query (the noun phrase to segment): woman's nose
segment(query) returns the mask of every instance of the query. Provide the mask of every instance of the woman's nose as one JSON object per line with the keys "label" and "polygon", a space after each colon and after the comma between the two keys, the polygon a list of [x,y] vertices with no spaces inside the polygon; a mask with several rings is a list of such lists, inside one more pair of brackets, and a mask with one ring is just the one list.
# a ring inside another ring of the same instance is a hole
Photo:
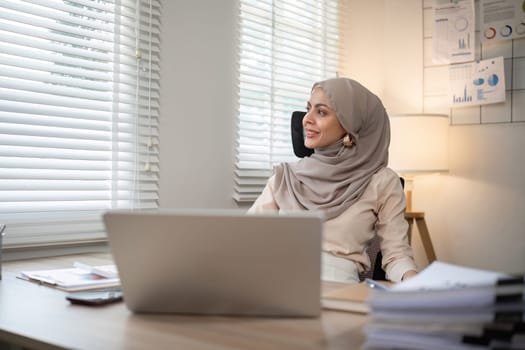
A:
{"label": "woman's nose", "polygon": [[311,116],[311,111],[310,111],[308,112],[307,112],[303,118],[302,122],[303,126],[303,128],[306,124],[311,123],[312,123]]}

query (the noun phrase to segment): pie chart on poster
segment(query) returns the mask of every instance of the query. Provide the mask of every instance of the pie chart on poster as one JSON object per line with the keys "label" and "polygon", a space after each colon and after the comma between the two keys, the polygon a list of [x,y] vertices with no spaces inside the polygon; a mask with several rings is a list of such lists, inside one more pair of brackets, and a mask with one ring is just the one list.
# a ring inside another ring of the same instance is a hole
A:
{"label": "pie chart on poster", "polygon": [[499,77],[495,74],[493,74],[489,76],[487,81],[490,86],[495,86],[497,85],[499,81]]}
{"label": "pie chart on poster", "polygon": [[512,33],[512,27],[508,25],[506,25],[500,28],[500,33],[502,37],[507,37],[511,35]]}
{"label": "pie chart on poster", "polygon": [[457,31],[464,31],[468,26],[468,20],[464,17],[460,17],[455,20],[455,27]]}
{"label": "pie chart on poster", "polygon": [[487,28],[484,32],[484,36],[488,39],[493,39],[496,35],[496,30],[494,28],[490,27],[491,28]]}
{"label": "pie chart on poster", "polygon": [[480,78],[476,79],[473,82],[474,85],[478,86],[483,85],[484,81],[484,79]]}

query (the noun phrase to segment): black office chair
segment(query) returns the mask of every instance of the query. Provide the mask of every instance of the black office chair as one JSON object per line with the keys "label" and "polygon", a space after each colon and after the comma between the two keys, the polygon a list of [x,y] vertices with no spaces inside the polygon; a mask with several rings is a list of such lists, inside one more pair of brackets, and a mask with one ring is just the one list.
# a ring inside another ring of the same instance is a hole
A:
{"label": "black office chair", "polygon": [[313,154],[315,150],[304,147],[304,133],[302,121],[307,112],[299,111],[294,111],[292,114],[291,124],[292,142],[294,153],[297,157],[302,158],[307,157]]}
{"label": "black office chair", "polygon": [[[294,153],[297,157],[302,158],[310,156],[314,153],[314,149],[309,149],[304,146],[304,135],[302,121],[307,112],[296,111],[292,113],[291,125],[292,141]],[[380,241],[379,236],[375,235],[370,244],[367,250],[371,263],[371,269],[365,273],[360,274],[359,278],[363,280],[366,278],[371,278],[375,280],[386,280],[386,274],[382,267],[382,254],[380,248]],[[404,179],[399,177],[403,187],[404,187]]]}

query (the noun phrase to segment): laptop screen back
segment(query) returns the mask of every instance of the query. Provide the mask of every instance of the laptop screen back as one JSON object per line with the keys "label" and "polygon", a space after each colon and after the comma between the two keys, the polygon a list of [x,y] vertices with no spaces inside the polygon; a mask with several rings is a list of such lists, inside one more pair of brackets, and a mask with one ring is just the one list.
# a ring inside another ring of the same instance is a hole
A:
{"label": "laptop screen back", "polygon": [[322,218],[314,213],[248,215],[235,211],[183,210],[153,212],[108,212],[104,216],[110,247],[119,272],[126,305],[135,312],[284,316],[318,316],[320,312],[320,277]]}

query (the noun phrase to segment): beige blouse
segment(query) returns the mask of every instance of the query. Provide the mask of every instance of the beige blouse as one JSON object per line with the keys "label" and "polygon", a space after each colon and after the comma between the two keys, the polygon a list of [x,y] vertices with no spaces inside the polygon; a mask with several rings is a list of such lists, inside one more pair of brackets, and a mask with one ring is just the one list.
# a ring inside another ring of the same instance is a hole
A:
{"label": "beige blouse", "polygon": [[[359,200],[340,215],[324,223],[323,251],[348,259],[356,263],[359,272],[367,271],[371,265],[366,249],[375,233],[381,237],[381,249],[383,256],[382,264],[388,279],[395,282],[399,282],[405,272],[416,269],[412,250],[408,243],[408,224],[404,216],[406,206],[404,193],[398,175],[392,170],[388,168],[383,168],[374,175],[365,191]],[[274,210],[280,211],[273,197],[274,187],[274,176],[269,179],[265,188],[248,212],[255,213]]]}

